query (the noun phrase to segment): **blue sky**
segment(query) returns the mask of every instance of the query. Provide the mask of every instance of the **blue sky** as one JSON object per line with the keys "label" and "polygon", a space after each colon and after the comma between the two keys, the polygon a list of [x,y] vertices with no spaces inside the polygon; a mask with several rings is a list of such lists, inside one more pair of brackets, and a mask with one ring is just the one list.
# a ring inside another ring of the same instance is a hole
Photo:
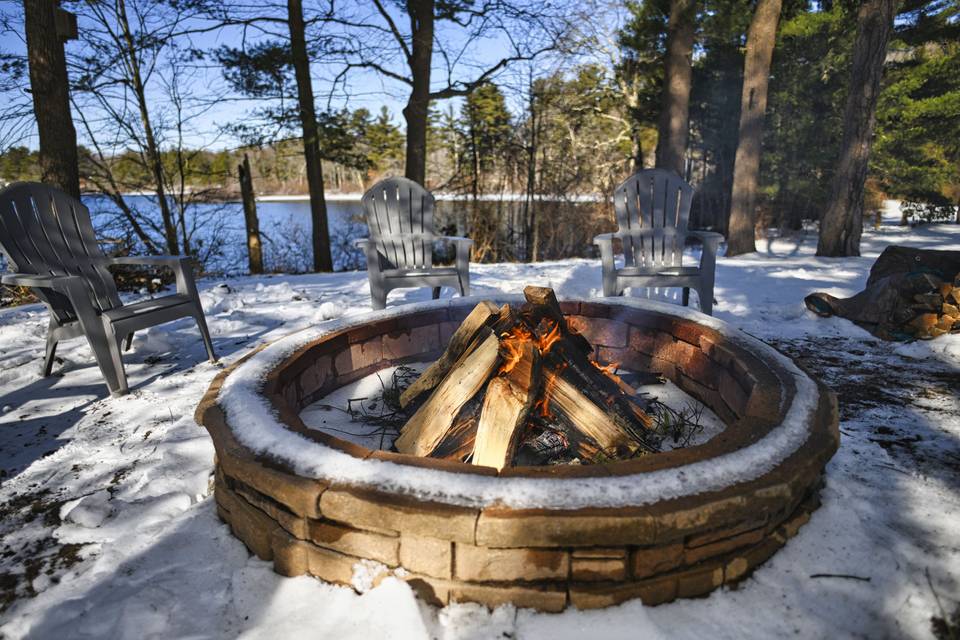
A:
{"label": "blue sky", "polygon": [[[396,124],[403,126],[402,110],[409,90],[408,85],[392,80],[385,80],[373,71],[363,70],[351,71],[344,91],[340,88],[332,92],[330,80],[341,68],[315,59],[311,65],[317,109],[348,107],[352,109],[363,107],[376,114],[385,105],[390,111]],[[258,104],[249,100],[239,99],[224,102],[207,111],[193,122],[188,137],[190,146],[208,146],[213,149],[228,148],[238,145],[238,141],[222,134],[222,125],[240,120]],[[477,69],[500,59],[509,48],[504,38],[495,37],[487,39],[472,47],[460,61],[460,66],[454,77],[472,77]],[[240,46],[241,32],[237,29],[224,29],[190,37],[193,47],[211,51],[223,45]],[[208,95],[228,91],[219,68],[198,69],[193,84],[193,95]],[[21,30],[0,34],[0,51],[6,53],[25,54],[25,45]],[[438,37],[454,47],[463,43],[462,36],[449,27],[438,29]],[[22,19],[22,5],[18,2],[6,0],[3,11],[8,13],[12,11],[16,19]],[[520,69],[512,69],[500,75],[498,81],[516,84]],[[439,84],[444,78],[441,59],[435,55],[434,85]],[[83,53],[81,41],[71,41],[67,43],[68,53]],[[27,126],[31,128],[22,142],[33,148],[36,143],[31,121]],[[358,1],[348,6],[359,11],[367,11],[367,5]],[[456,107],[460,101],[456,99],[439,104],[445,111],[451,103]],[[82,144],[86,135],[78,125],[78,138]],[[397,15],[397,22],[403,30],[405,23],[402,15]],[[406,72],[403,65],[393,64],[390,68]],[[25,94],[5,98],[29,100]],[[155,99],[158,110],[162,109],[160,96]],[[81,19],[80,29],[85,28]],[[248,38],[248,42],[257,38]]]}

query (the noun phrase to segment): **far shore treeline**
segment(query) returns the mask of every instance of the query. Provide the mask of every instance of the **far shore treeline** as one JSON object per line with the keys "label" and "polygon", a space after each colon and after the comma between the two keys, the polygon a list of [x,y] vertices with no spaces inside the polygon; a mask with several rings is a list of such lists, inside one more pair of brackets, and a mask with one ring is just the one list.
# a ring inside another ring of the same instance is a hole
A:
{"label": "far shore treeline", "polygon": [[[887,197],[906,201],[904,221],[960,220],[960,10],[953,0],[830,0],[626,0],[548,3],[514,0],[482,5],[464,1],[406,0],[395,3],[289,3],[259,7],[227,1],[119,0],[115,3],[65,3],[77,19],[77,32],[64,40],[70,123],[46,113],[57,102],[42,92],[58,87],[56,69],[31,65],[26,52],[0,51],[0,92],[9,102],[0,115],[0,184],[29,179],[59,183],[54,162],[44,158],[44,127],[58,128],[47,140],[74,135],[79,188],[109,204],[111,238],[131,252],[211,254],[209,204],[240,199],[238,169],[247,158],[256,195],[303,195],[308,197],[314,270],[331,269],[326,195],[361,193],[384,175],[405,175],[465,203],[457,209],[459,231],[477,239],[476,260],[533,260],[591,254],[590,234],[615,228],[608,198],[617,184],[637,169],[656,166],[677,171],[695,187],[691,225],[725,233],[729,256],[754,250],[754,240],[770,228],[786,234],[820,221],[820,255],[858,255],[860,231]],[[26,30],[28,46],[57,46],[30,36],[40,18],[14,5],[3,10],[2,30]],[[232,120],[200,125],[213,108],[235,115]],[[30,5],[54,11],[54,0],[31,0]],[[198,250],[198,232],[205,226],[205,251]],[[396,101],[377,109],[377,94]],[[351,98],[363,94],[362,109]]]}

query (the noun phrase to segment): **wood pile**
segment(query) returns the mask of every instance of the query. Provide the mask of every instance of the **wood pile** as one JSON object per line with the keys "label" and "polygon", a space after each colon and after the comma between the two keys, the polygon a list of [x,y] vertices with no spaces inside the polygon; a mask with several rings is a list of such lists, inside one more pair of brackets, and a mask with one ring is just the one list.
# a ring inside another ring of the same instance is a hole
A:
{"label": "wood pile", "polygon": [[806,296],[805,303],[810,310],[824,317],[835,315],[848,319],[880,338],[887,340],[931,339],[951,332],[960,332],[960,251],[921,250],[891,245],[881,255],[872,267],[865,290],[850,298],[842,299],[820,292]]}
{"label": "wood pile", "polygon": [[528,286],[524,291],[526,302],[519,308],[484,301],[477,305],[454,333],[444,354],[401,394],[400,403],[411,414],[394,446],[402,453],[457,460],[499,468],[521,464],[598,463],[656,452],[660,443],[651,430],[653,421],[643,400],[608,367],[602,367],[592,359],[593,347],[567,324],[552,289]]}

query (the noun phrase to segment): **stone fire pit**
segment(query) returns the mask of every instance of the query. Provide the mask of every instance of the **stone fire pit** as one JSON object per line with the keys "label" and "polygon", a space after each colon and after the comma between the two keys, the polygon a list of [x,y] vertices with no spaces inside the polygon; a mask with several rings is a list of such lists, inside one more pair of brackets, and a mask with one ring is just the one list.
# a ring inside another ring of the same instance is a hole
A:
{"label": "stone fire pit", "polygon": [[[477,300],[459,298],[374,313],[291,335],[251,355],[217,377],[198,408],[197,418],[210,432],[217,451],[215,496],[219,515],[250,550],[287,576],[309,574],[327,581],[353,586],[390,574],[407,581],[427,601],[437,604],[468,600],[494,606],[505,603],[547,611],[604,607],[636,597],[651,605],[699,595],[741,579],[796,534],[817,506],[823,469],[839,443],[835,397],[780,353],[716,320],[672,306],[626,298],[561,303],[568,320],[595,345],[599,363],[618,362],[627,370],[657,370],[724,420],[727,428],[704,444],[609,464],[496,469],[367,449],[305,426],[299,410],[339,388],[385,367],[434,359]],[[496,302],[520,303],[520,298],[504,296]]]}

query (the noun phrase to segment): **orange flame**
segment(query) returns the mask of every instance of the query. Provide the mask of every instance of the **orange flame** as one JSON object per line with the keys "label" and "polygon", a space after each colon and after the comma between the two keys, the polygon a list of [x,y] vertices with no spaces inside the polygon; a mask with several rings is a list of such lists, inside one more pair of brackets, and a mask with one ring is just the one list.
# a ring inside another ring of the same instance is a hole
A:
{"label": "orange flame", "polygon": [[540,338],[538,346],[542,354],[546,354],[555,343],[561,339],[561,332],[559,323],[554,323],[553,328],[544,336]]}
{"label": "orange flame", "polygon": [[549,418],[553,417],[549,409],[549,403],[556,385],[557,380],[567,365],[564,363],[559,366],[555,372],[548,372],[545,376],[545,380],[542,397],[537,406],[542,417]]}
{"label": "orange flame", "polygon": [[522,325],[517,325],[507,332],[502,334],[500,344],[502,348],[502,354],[504,358],[504,362],[500,369],[500,373],[505,374],[513,370],[519,362],[522,357],[522,345],[527,342],[531,341],[533,337],[531,332]]}

